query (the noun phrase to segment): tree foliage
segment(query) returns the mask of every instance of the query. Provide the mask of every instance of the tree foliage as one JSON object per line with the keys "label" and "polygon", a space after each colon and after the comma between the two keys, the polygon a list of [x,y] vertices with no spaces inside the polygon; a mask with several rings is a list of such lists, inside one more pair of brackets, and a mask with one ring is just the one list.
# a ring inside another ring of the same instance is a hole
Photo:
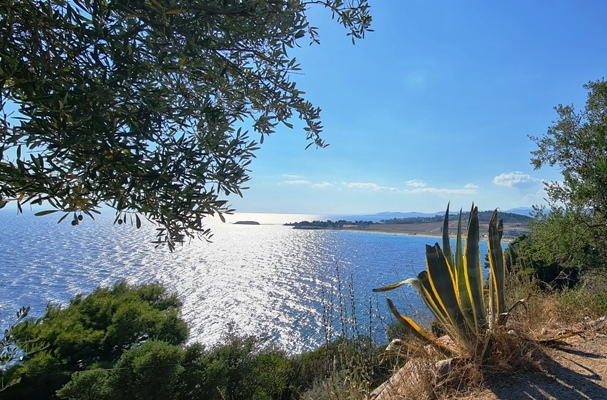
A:
{"label": "tree foliage", "polygon": [[[309,23],[307,15],[311,5],[325,6],[354,39],[363,37],[371,22],[367,0],[227,0],[7,0],[0,3],[0,102],[3,112],[0,149],[0,205],[15,199],[19,208],[26,203],[47,203],[51,208],[45,212],[63,211],[62,219],[69,217],[76,226],[85,214],[92,217],[104,203],[117,211],[117,222],[126,222],[128,214],[135,214],[134,222],[140,226],[140,215],[160,224],[157,242],[173,246],[187,237],[210,234],[202,225],[203,217],[231,211],[224,196],[240,194],[249,178],[248,167],[258,145],[242,127],[250,125],[262,140],[283,125],[291,128],[293,117],[303,120],[308,145],[325,146],[321,136],[320,109],[308,101],[290,78],[300,67],[289,51],[307,36],[313,42],[318,42],[318,30]],[[10,116],[10,105],[18,106],[18,113]]]}
{"label": "tree foliage", "polygon": [[21,334],[45,344],[45,348],[29,356],[25,362],[8,369],[4,375],[7,381],[21,380],[19,384],[9,387],[5,392],[10,398],[47,398],[69,380],[72,373],[88,369],[94,366],[102,368],[112,366],[126,350],[152,338],[176,345],[182,344],[188,338],[188,325],[179,317],[181,303],[174,294],[170,294],[161,286],[154,284],[131,287],[124,283],[118,283],[110,288],[99,288],[87,297],[79,295],[72,299],[66,308],[50,305],[39,323],[18,325],[15,327]]}
{"label": "tree foliage", "polygon": [[550,182],[546,187],[551,206],[562,206],[568,209],[588,211],[591,215],[607,216],[607,82],[603,80],[587,83],[583,87],[589,91],[585,109],[577,113],[573,105],[560,105],[556,107],[559,118],[543,138],[532,137],[539,147],[533,154],[532,162],[536,169],[546,165],[559,168],[563,176],[563,182]]}
{"label": "tree foliage", "polygon": [[530,225],[530,232],[518,237],[509,244],[506,253],[506,262],[509,270],[522,279],[535,278],[540,286],[544,288],[570,287],[577,283],[580,271],[590,266],[597,266],[598,254],[580,240],[585,236],[579,226],[574,224],[570,216],[558,210],[550,214],[540,213]]}
{"label": "tree foliage", "polygon": [[533,228],[536,256],[542,253],[549,264],[555,262],[566,268],[586,269],[600,266],[607,257],[607,81],[598,80],[583,86],[589,91],[585,109],[578,111],[571,105],[555,107],[559,118],[542,138],[532,137],[539,147],[533,154],[532,162],[536,169],[546,165],[558,168],[563,176],[562,181],[549,182],[545,186],[548,197],[550,213],[540,212],[538,222]]}
{"label": "tree foliage", "polygon": [[[45,348],[44,343],[32,337],[28,331],[31,326],[36,324],[40,321],[31,318],[27,318],[30,311],[30,307],[22,307],[16,314],[16,320],[10,324],[4,331],[2,337],[0,337],[0,371],[3,371],[21,360],[24,354],[33,354]],[[0,392],[8,387],[19,382],[19,378],[9,379],[4,379],[4,376],[0,376]]]}

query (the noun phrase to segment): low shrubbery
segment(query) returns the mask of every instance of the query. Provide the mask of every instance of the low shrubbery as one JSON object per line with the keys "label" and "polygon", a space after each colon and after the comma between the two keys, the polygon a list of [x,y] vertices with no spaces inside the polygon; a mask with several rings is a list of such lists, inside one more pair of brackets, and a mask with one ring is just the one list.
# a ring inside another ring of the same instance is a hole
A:
{"label": "low shrubbery", "polygon": [[44,316],[38,321],[31,320],[16,327],[22,337],[26,336],[42,346],[37,351],[4,371],[2,379],[13,384],[0,393],[1,398],[38,399],[68,398],[73,399],[219,399],[313,399],[328,398],[338,390],[351,399],[357,393],[362,395],[386,379],[391,370],[375,361],[382,352],[368,337],[338,339],[314,351],[291,355],[268,344],[262,337],[237,335],[235,326],[229,324],[221,342],[210,348],[195,344],[185,345],[188,333],[187,325],[180,317],[181,302],[159,284],[132,286],[117,282],[112,288],[99,288],[87,296],[76,296],[67,307],[49,306]]}

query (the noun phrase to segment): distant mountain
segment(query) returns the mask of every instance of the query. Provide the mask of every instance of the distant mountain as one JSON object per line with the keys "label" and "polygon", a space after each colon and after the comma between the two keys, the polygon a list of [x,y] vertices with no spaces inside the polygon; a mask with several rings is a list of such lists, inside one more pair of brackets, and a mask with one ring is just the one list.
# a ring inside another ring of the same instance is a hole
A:
{"label": "distant mountain", "polygon": [[433,213],[407,212],[383,212],[375,214],[359,215],[347,215],[329,216],[328,219],[335,220],[360,221],[364,221],[379,222],[383,220],[398,219],[414,218],[418,218],[433,217],[437,215],[444,215],[444,210],[439,212]]}
{"label": "distant mountain", "polygon": [[[417,219],[420,223],[422,219],[428,222],[434,217],[439,216],[441,221],[445,211],[439,211],[434,213],[410,212],[382,212],[374,214],[342,215],[335,215],[327,216],[326,219],[335,221],[339,220],[354,221],[368,221],[376,223],[383,221],[390,221],[394,223],[394,220],[406,220]],[[530,217],[531,213],[533,212],[533,208],[529,207],[519,207],[506,210],[498,210],[500,214],[500,218],[504,218],[505,214],[514,214],[526,217]],[[507,216],[507,219],[511,221],[516,220],[516,216]],[[459,215],[459,213],[452,210],[450,215]],[[464,212],[463,216],[467,218],[468,212]],[[492,210],[486,210],[490,212],[486,215],[491,215]],[[527,221],[526,218],[521,221]],[[409,221],[410,223],[416,221]]]}
{"label": "distant mountain", "polygon": [[529,207],[517,207],[519,208],[508,209],[510,210],[505,210],[505,212],[522,215],[527,216],[531,216],[531,215],[534,210],[533,208]]}
{"label": "distant mountain", "polygon": [[[442,214],[429,217],[397,218],[383,220],[382,222],[386,224],[409,224],[432,223],[442,222],[444,218]],[[498,217],[500,219],[505,223],[520,223],[527,224],[532,218],[526,215],[507,212],[499,212]],[[492,209],[486,211],[478,211],[478,218],[480,222],[488,223],[493,213]],[[462,212],[462,218],[464,221],[468,220],[470,212]],[[450,213],[451,218],[458,218],[460,214]]]}

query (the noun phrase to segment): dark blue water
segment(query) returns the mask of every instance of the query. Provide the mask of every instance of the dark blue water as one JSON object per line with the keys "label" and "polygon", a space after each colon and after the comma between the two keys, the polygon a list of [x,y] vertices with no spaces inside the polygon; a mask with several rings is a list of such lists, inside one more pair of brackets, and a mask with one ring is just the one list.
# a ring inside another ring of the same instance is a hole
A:
{"label": "dark blue water", "polygon": [[[275,344],[293,352],[314,348],[325,342],[326,330],[333,337],[345,329],[352,329],[353,317],[361,330],[381,340],[386,324],[393,322],[385,303],[385,294],[372,294],[371,289],[417,275],[425,267],[424,244],[433,244],[439,238],[341,231],[294,230],[281,223],[315,219],[319,216],[258,214],[230,216],[227,224],[210,219],[209,224],[214,233],[213,242],[193,241],[171,253],[165,248],[156,249],[150,242],[154,239],[154,226],[147,224],[139,231],[133,226],[113,225],[113,215],[100,216],[96,221],[86,220],[75,228],[68,223],[57,224],[57,216],[17,215],[15,211],[0,210],[0,323],[6,325],[21,306],[31,305],[33,315],[41,316],[48,302],[65,304],[74,294],[89,293],[99,285],[109,285],[121,279],[131,283],[160,282],[178,293],[184,304],[183,315],[191,327],[191,340],[211,345],[219,340],[228,323],[233,322],[240,333],[268,335]],[[402,313],[415,316],[421,309],[417,294],[407,286],[390,293]],[[239,220],[258,220],[262,225],[236,225],[228,222]],[[486,252],[486,242],[481,248]]]}

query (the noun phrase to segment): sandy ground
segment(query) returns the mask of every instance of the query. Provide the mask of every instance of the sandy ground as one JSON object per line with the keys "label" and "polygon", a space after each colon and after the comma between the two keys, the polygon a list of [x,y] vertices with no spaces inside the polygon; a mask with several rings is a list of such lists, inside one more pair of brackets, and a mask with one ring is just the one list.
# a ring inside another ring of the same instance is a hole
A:
{"label": "sandy ground", "polygon": [[551,349],[547,352],[550,357],[545,363],[545,371],[528,373],[514,374],[507,379],[502,378],[488,383],[487,390],[467,397],[482,400],[568,400],[589,399],[596,400],[607,399],[607,336],[603,334],[591,334],[566,339],[567,346],[557,349]]}
{"label": "sandy ground", "polygon": [[[357,226],[344,226],[344,230],[351,230],[371,232],[377,232],[393,234],[418,235],[423,236],[440,237],[442,234],[442,222],[434,223],[404,224],[372,224],[365,227]],[[509,240],[521,234],[529,231],[527,227],[523,224],[504,224],[504,240]],[[480,223],[480,229],[481,235],[486,235],[488,231],[488,223]],[[457,231],[457,222],[450,223],[450,233],[453,237]],[[465,233],[466,227],[462,227]]]}
{"label": "sandy ground", "polygon": [[[508,375],[497,375],[487,378],[482,388],[475,391],[465,390],[468,394],[464,397],[448,397],[452,400],[474,399],[483,400],[607,400],[607,334],[590,331],[586,333],[563,340],[564,344],[557,348],[547,348],[539,370],[525,371]],[[394,374],[392,378],[374,391],[370,398],[376,400],[392,400],[417,398],[411,396],[416,389],[424,399],[439,399],[432,394],[432,388],[419,382],[428,382],[420,378],[429,366],[417,363],[412,360]],[[439,400],[447,400],[443,396]]]}

